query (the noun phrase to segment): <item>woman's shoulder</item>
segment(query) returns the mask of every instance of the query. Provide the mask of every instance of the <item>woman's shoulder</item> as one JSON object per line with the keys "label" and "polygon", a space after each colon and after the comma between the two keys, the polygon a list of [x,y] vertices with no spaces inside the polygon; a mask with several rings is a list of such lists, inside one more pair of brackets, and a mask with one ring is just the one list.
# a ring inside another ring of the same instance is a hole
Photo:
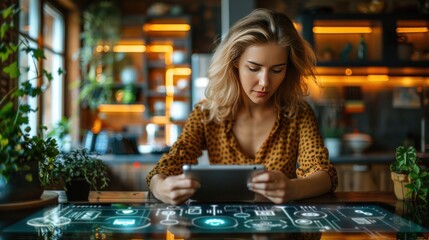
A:
{"label": "woman's shoulder", "polygon": [[209,116],[210,110],[205,107],[204,106],[205,100],[202,100],[198,102],[193,106],[193,109],[191,115],[195,115],[199,116],[199,118],[205,119]]}
{"label": "woman's shoulder", "polygon": [[283,115],[285,116],[289,116],[291,119],[294,116],[302,117],[303,115],[314,114],[314,109],[310,104],[309,102],[303,99],[304,100],[299,100],[294,109],[293,114],[292,113],[290,110],[291,109],[283,109]]}

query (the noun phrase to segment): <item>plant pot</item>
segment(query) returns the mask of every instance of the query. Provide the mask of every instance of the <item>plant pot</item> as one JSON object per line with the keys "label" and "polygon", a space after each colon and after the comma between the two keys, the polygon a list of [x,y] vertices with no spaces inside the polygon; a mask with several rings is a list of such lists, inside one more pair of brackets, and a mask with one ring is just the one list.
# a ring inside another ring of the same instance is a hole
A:
{"label": "plant pot", "polygon": [[393,182],[394,186],[394,192],[398,200],[411,200],[412,198],[412,196],[407,194],[411,191],[411,190],[404,185],[408,185],[406,184],[410,183],[409,176],[406,174],[400,174],[393,172],[391,172],[391,178]]}
{"label": "plant pot", "polygon": [[[2,177],[0,177],[0,203],[24,202],[29,201],[39,200],[43,192],[40,181],[38,177],[38,163],[37,162],[29,164],[30,168],[28,171],[22,171],[16,172],[11,174],[8,182]],[[28,182],[24,177],[28,174],[32,174],[32,181]]]}
{"label": "plant pot", "polygon": [[89,194],[90,190],[90,184],[84,179],[75,179],[65,184],[67,185],[66,186],[66,192],[67,200],[70,201],[88,201]]}

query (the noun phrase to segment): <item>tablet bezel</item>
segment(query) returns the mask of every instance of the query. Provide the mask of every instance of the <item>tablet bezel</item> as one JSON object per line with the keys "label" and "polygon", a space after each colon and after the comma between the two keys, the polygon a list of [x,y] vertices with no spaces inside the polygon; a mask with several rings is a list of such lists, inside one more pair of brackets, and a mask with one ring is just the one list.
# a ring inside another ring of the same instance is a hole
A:
{"label": "tablet bezel", "polygon": [[186,164],[182,167],[184,175],[200,182],[201,188],[191,198],[191,200],[202,202],[230,202],[253,201],[255,200],[256,194],[247,188],[247,183],[251,177],[258,173],[263,172],[265,169],[264,165],[190,165]]}

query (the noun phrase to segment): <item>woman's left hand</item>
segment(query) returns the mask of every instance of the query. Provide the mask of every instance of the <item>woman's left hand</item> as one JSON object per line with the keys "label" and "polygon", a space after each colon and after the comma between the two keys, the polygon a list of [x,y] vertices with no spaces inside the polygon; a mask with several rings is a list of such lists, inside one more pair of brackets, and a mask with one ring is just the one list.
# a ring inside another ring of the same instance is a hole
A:
{"label": "woman's left hand", "polygon": [[251,181],[248,184],[249,191],[250,190],[260,194],[273,202],[277,204],[285,203],[294,199],[295,191],[294,192],[295,187],[295,183],[292,181],[284,174],[280,171],[274,170],[276,171],[266,171],[253,177]]}

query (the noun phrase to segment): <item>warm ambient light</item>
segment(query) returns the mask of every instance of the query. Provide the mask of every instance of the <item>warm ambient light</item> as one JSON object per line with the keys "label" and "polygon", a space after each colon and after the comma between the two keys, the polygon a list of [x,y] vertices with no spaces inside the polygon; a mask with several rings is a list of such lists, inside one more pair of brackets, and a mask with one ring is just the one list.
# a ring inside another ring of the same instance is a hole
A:
{"label": "warm ambient light", "polygon": [[313,33],[330,34],[336,34],[355,33],[372,33],[372,28],[370,27],[313,27]]}
{"label": "warm ambient light", "polygon": [[166,95],[169,96],[174,96],[174,85],[173,83],[174,79],[174,75],[190,75],[192,71],[191,70],[190,68],[171,68],[166,71]]}
{"label": "warm ambient light", "polygon": [[367,77],[368,81],[375,82],[384,82],[389,81],[389,76],[387,75],[368,75]]}
{"label": "warm ambient light", "polygon": [[146,31],[189,31],[191,28],[189,24],[145,24],[143,28],[145,32]]}
{"label": "warm ambient light", "polygon": [[116,52],[145,52],[146,50],[146,46],[142,44],[138,44],[140,45],[115,45],[113,49],[115,53]]}
{"label": "warm ambient light", "polygon": [[[112,50],[115,52],[145,52],[146,50],[149,52],[164,53],[168,53],[173,51],[173,47],[170,45],[152,45],[147,47],[143,44],[123,44],[119,45],[115,45]],[[98,52],[107,52],[110,50],[109,46],[98,45],[96,48],[97,53]]]}
{"label": "warm ambient light", "polygon": [[398,27],[396,30],[397,33],[425,33],[429,32],[429,28],[427,27]]}
{"label": "warm ambient light", "polygon": [[122,105],[112,104],[103,104],[99,106],[98,109],[100,113],[123,113],[125,112],[130,113],[128,112],[137,113],[142,113],[146,110],[145,109],[144,105],[138,104],[126,104]]}
{"label": "warm ambient light", "polygon": [[370,82],[374,83],[379,82],[385,82],[389,81],[389,77],[388,75],[376,74],[369,74],[371,75],[363,76],[346,76],[342,77],[334,76],[319,76],[319,80],[324,83],[366,83]]}
{"label": "warm ambient light", "polygon": [[150,52],[165,53],[171,52],[173,51],[173,47],[170,45],[152,45],[148,47],[148,51]]}
{"label": "warm ambient light", "polygon": [[165,116],[154,116],[151,118],[151,122],[155,123],[153,124],[158,124],[160,125],[165,124],[169,124],[170,122],[169,118]]}

